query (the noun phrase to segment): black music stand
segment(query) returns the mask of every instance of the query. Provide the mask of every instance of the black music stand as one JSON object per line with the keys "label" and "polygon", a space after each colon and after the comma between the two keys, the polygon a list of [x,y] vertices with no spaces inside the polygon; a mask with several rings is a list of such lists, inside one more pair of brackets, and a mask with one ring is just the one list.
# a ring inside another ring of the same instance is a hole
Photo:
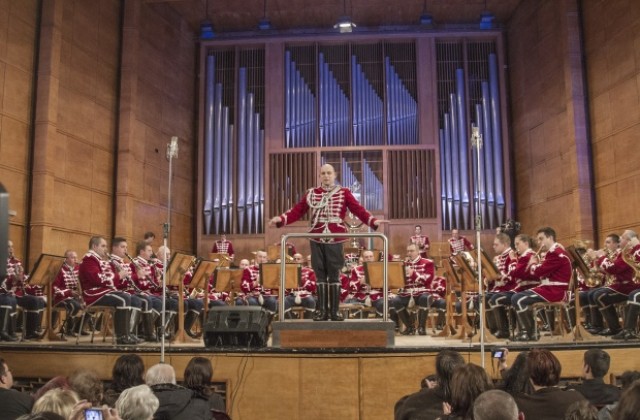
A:
{"label": "black music stand", "polygon": [[41,254],[38,259],[29,277],[29,284],[35,286],[46,288],[47,298],[46,310],[47,320],[47,332],[44,336],[50,341],[66,341],[66,339],[57,336],[53,331],[52,319],[53,297],[53,284],[64,262],[65,257],[47,254]]}
{"label": "black music stand", "polygon": [[174,252],[169,262],[166,272],[166,285],[176,287],[178,288],[178,330],[174,338],[183,343],[185,339],[184,334],[184,285],[183,281],[186,274],[192,266],[197,265],[197,258],[191,255],[178,252]]}
{"label": "black music stand", "polygon": [[216,292],[229,292],[230,306],[235,306],[235,296],[242,291],[241,285],[244,269],[239,269],[223,267],[218,266],[214,273],[214,281],[213,286]]}
{"label": "black music stand", "polygon": [[[264,263],[260,265],[260,272],[259,281],[262,286],[269,289],[280,289],[281,265],[280,263]],[[302,287],[301,264],[285,264],[285,289],[294,289]]]}
{"label": "black music stand", "polygon": [[[384,262],[378,261],[372,262],[364,262],[364,266],[365,282],[372,288],[379,289],[383,289],[383,268]],[[404,263],[402,262],[392,261],[394,262],[387,262],[388,289],[399,289],[405,287],[405,274]]]}

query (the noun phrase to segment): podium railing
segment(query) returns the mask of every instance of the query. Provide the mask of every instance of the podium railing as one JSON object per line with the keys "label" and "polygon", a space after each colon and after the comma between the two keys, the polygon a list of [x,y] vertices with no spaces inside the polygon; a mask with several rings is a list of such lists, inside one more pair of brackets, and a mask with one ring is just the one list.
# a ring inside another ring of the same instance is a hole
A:
{"label": "podium railing", "polygon": [[382,293],[383,305],[383,321],[388,321],[388,267],[388,238],[383,233],[371,232],[363,232],[359,233],[333,233],[329,234],[321,233],[293,233],[283,234],[281,238],[281,253],[280,258],[281,262],[280,275],[280,285],[278,305],[279,309],[279,321],[284,321],[285,301],[285,270],[286,264],[285,253],[287,249],[286,245],[288,238],[304,238],[308,239],[319,238],[342,238],[346,237],[365,238],[380,238],[383,242],[383,289]]}

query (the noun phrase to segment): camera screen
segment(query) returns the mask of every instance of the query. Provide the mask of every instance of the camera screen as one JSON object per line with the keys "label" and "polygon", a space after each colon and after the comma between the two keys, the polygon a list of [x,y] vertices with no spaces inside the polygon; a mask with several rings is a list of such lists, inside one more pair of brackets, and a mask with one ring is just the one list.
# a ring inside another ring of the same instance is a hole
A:
{"label": "camera screen", "polygon": [[93,408],[89,409],[85,409],[85,420],[103,420],[102,411],[101,409],[97,408]]}
{"label": "camera screen", "polygon": [[503,354],[503,351],[501,350],[496,350],[494,353],[493,357],[496,358],[502,358]]}

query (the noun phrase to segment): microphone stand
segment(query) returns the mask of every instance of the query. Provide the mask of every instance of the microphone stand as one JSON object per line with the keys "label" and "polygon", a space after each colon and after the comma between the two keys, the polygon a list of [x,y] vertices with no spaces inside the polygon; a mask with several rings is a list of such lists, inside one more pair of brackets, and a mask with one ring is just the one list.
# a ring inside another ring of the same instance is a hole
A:
{"label": "microphone stand", "polygon": [[478,296],[478,309],[480,320],[479,324],[480,336],[480,344],[481,362],[483,369],[485,366],[485,338],[484,334],[485,312],[485,296],[482,281],[481,239],[482,221],[481,193],[482,183],[482,173],[480,164],[481,162],[482,136],[478,127],[472,125],[471,145],[476,148],[477,170],[477,181],[476,212],[475,224],[476,232],[477,256]]}
{"label": "microphone stand", "polygon": [[[167,253],[171,221],[171,211],[172,173],[173,157],[178,158],[178,137],[173,136],[170,143],[167,146],[166,157],[169,163],[168,190],[167,221],[163,225],[163,242],[164,248],[162,258],[163,263],[162,290],[162,300],[161,323],[162,327],[161,342],[161,348],[160,363],[164,363],[165,359],[166,307],[166,287]],[[179,299],[183,298],[179,295]]]}

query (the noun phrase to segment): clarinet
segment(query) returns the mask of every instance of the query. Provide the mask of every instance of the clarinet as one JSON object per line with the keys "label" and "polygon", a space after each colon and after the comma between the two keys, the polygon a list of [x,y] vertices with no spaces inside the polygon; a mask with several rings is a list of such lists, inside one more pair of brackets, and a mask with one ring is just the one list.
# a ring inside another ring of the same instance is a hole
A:
{"label": "clarinet", "polygon": [[[140,294],[144,294],[144,293],[135,283],[131,277],[132,276],[127,276],[126,279],[131,287],[133,288],[136,293]],[[111,261],[116,267],[119,272],[123,271],[123,268],[119,262],[111,258],[112,257],[108,254],[109,258]]]}
{"label": "clarinet", "polygon": [[[146,267],[143,267],[138,263],[127,253],[125,253],[125,255],[131,262],[136,268],[137,271],[142,270]],[[153,281],[153,278],[150,276],[146,276],[145,278],[152,286],[154,288],[157,290],[162,290],[162,287]],[[150,269],[155,269],[155,266],[149,262],[150,266]],[[170,297],[167,290],[166,296],[170,299]],[[133,281],[132,279],[132,283],[134,283]]]}

